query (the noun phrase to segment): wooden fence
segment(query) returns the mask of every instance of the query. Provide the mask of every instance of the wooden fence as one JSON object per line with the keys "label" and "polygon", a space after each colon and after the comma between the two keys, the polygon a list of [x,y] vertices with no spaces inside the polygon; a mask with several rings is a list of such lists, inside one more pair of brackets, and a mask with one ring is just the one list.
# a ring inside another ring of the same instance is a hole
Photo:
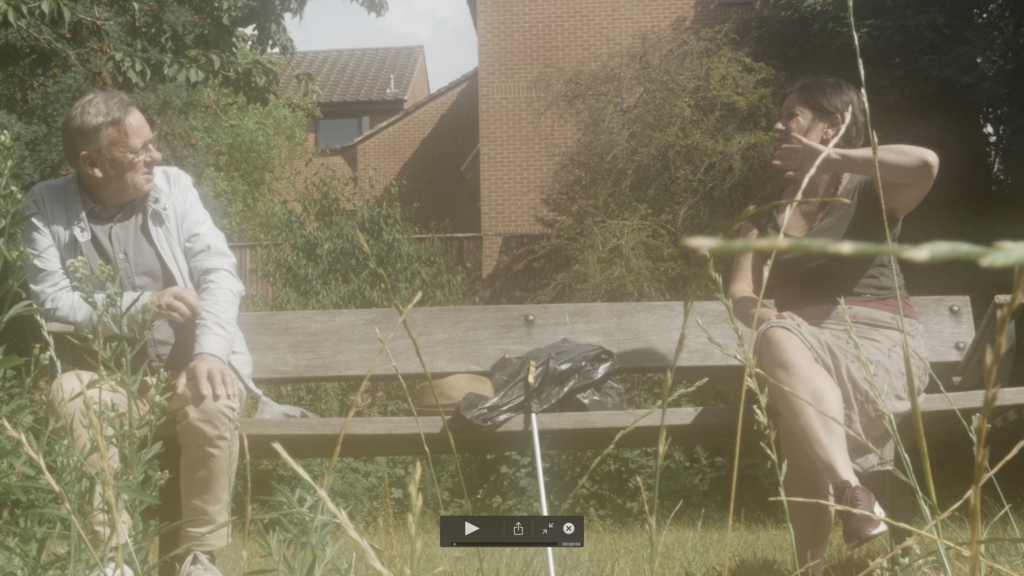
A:
{"label": "wooden fence", "polygon": [[413,236],[417,241],[423,243],[434,238],[442,238],[444,242],[444,250],[450,264],[450,273],[456,273],[462,272],[466,275],[464,289],[467,294],[475,294],[478,290],[483,278],[482,269],[483,236],[479,234],[450,234],[448,235],[419,235]]}
{"label": "wooden fence", "polygon": [[247,296],[261,295],[268,298],[273,292],[271,286],[258,273],[259,262],[258,252],[264,244],[258,243],[238,243],[229,245],[235,257],[237,264],[237,274],[245,286]]}

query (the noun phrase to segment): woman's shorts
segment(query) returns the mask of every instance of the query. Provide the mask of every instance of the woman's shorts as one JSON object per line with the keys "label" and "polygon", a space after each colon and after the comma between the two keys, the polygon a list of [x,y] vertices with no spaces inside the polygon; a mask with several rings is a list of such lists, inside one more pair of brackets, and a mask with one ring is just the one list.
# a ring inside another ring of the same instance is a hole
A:
{"label": "woman's shorts", "polygon": [[[790,320],[772,319],[760,327],[755,345],[755,355],[761,334],[772,328],[783,328],[797,336],[809,349],[817,362],[830,376],[842,394],[849,455],[855,470],[864,473],[892,468],[894,445],[891,430],[900,417],[910,411],[910,406],[902,337],[899,330],[898,317],[891,313],[860,306],[846,306],[849,323],[843,313],[844,309],[837,305],[806,307],[791,311],[807,321],[807,325]],[[912,372],[918,395],[922,394],[929,378],[927,356],[920,325],[915,319],[904,318],[911,357]]]}

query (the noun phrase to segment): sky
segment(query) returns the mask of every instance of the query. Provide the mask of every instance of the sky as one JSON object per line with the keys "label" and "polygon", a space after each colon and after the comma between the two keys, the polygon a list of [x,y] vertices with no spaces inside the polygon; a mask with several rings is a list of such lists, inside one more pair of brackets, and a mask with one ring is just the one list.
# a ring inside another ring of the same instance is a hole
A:
{"label": "sky", "polygon": [[425,50],[428,78],[431,91],[436,91],[477,66],[477,49],[476,36],[466,0],[388,0],[389,8],[386,14],[380,18],[366,14],[365,10],[345,0],[309,0],[303,20],[294,19],[288,22],[288,29],[299,50],[423,45]]}

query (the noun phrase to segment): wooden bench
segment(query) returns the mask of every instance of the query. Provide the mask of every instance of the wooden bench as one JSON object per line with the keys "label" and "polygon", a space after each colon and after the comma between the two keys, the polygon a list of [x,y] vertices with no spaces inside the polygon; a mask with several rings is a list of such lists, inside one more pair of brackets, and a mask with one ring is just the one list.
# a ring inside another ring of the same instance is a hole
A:
{"label": "wooden bench", "polygon": [[[407,320],[429,371],[436,377],[459,372],[483,373],[503,354],[518,355],[564,338],[603,345],[614,352],[622,372],[662,372],[670,366],[684,318],[683,303],[588,304],[493,306],[413,309]],[[383,337],[393,328],[398,315],[394,310],[349,310],[341,311],[275,312],[241,314],[239,322],[254,356],[254,378],[272,398],[275,382],[324,381],[363,378],[380,350],[378,331]],[[994,316],[990,310],[976,340],[968,297],[916,297],[912,301],[924,327],[933,370],[946,386],[949,397],[939,394],[934,382],[921,403],[928,432],[946,429],[954,408],[968,411],[980,407],[982,340],[994,338]],[[712,344],[700,325],[728,349],[737,349],[737,341],[723,306],[717,302],[696,302],[692,308],[685,346],[677,367],[677,376],[692,381],[704,376],[739,380],[742,367]],[[253,458],[277,457],[268,444],[277,440],[295,457],[315,457],[332,453],[345,418],[328,417],[315,419],[266,420],[242,419],[241,426]],[[539,415],[539,429],[549,448],[603,448],[643,410]],[[413,417],[354,418],[347,430],[341,453],[346,456],[406,455],[423,454],[423,442]],[[740,411],[737,406],[670,408],[665,421],[674,444],[732,440]],[[515,451],[527,442],[521,416],[488,433],[455,438],[459,453]],[[405,332],[401,328],[388,348],[404,376],[423,381],[423,369]],[[440,417],[420,417],[427,444],[434,454],[451,452]],[[651,446],[655,441],[661,416],[645,418],[618,446]],[[1024,389],[1007,389],[1001,394],[1000,405],[1024,404]],[[395,371],[386,356],[377,366],[375,376],[391,376]]]}
{"label": "wooden bench", "polygon": [[[684,303],[614,303],[420,308],[412,310],[407,319],[429,373],[436,377],[459,372],[484,373],[502,355],[520,355],[564,338],[603,345],[614,352],[622,372],[663,372],[670,367],[684,319]],[[392,309],[245,313],[238,320],[254,358],[254,379],[272,399],[276,383],[363,379],[381,350],[380,342],[394,327],[399,314]],[[971,306],[967,296],[915,297],[912,301],[922,324],[933,370],[950,394],[940,394],[934,382],[920,403],[927,435],[962,430],[955,410],[960,410],[968,422],[982,404],[981,363],[984,342],[994,339],[994,313],[990,310],[976,337]],[[432,454],[452,452],[440,417],[419,417],[423,439],[414,417],[356,417],[349,424],[341,450],[343,456],[421,455],[424,439]],[[739,347],[724,306],[718,302],[697,302],[692,307],[683,351],[677,366],[677,378],[693,381],[701,377],[728,378],[738,386],[742,367],[710,341],[709,336],[731,351]],[[324,417],[315,419],[241,419],[240,428],[253,458],[277,458],[269,443],[277,441],[294,457],[330,457],[346,419]],[[539,414],[538,427],[543,444],[550,449],[605,449],[619,431],[633,423],[643,409],[589,413]],[[675,445],[734,441],[740,406],[670,408],[664,424]],[[526,449],[530,438],[519,415],[495,430],[454,438],[459,453],[499,452]],[[399,369],[411,386],[424,380],[424,370],[404,329],[399,328],[388,348]],[[661,417],[658,411],[643,420],[616,444],[620,447],[656,446]],[[175,482],[168,482],[162,495],[162,519],[178,518],[180,507]],[[1024,404],[1024,388],[1007,388],[1000,394],[999,407]],[[386,354],[377,365],[373,377],[393,376],[394,369]],[[170,471],[176,472],[176,447],[170,442],[163,461]],[[745,438],[754,440],[752,411],[745,407]],[[175,549],[176,539],[166,536],[161,540],[161,554]]]}

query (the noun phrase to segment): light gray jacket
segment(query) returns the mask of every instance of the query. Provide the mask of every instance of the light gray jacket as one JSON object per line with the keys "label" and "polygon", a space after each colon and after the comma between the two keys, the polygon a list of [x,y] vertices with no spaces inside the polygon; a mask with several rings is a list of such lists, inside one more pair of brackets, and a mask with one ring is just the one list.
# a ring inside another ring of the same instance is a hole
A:
{"label": "light gray jacket", "polygon": [[[211,354],[229,363],[241,377],[247,389],[259,396],[263,395],[252,381],[252,360],[237,322],[238,308],[245,289],[236,274],[236,262],[224,235],[213,223],[188,175],[174,167],[155,167],[155,188],[148,197],[147,225],[160,255],[173,274],[178,285],[197,290],[203,312],[196,317],[195,352]],[[27,269],[30,295],[37,306],[50,309],[49,319],[73,325],[77,333],[82,334],[97,321],[97,313],[73,287],[73,278],[65,263],[82,255],[82,243],[90,241],[91,235],[79,191],[77,175],[41,182],[30,190],[26,211],[33,216],[24,228],[24,237],[32,257]],[[120,306],[126,317],[126,328],[136,328],[144,304],[149,301],[149,293],[125,292]]]}

